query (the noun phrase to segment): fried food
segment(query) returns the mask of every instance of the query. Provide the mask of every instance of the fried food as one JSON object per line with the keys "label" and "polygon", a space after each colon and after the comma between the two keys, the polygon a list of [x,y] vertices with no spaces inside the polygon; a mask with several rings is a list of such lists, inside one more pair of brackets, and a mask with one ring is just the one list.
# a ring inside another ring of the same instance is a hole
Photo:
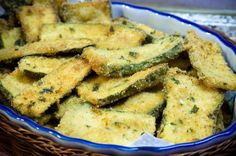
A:
{"label": "fried food", "polygon": [[176,57],[184,50],[183,45],[183,39],[181,36],[171,35],[162,38],[152,44],[148,44],[138,47],[121,49],[117,50],[111,50],[92,48],[86,48],[82,54],[82,57],[89,61],[91,65],[93,70],[99,75],[110,77],[118,77],[127,76],[135,73],[139,71],[144,70],[157,64],[161,62],[166,61],[172,59]]}
{"label": "fried food", "polygon": [[163,78],[168,68],[167,64],[161,64],[147,69],[143,71],[138,72],[128,77],[118,78],[108,78],[104,77],[96,76],[81,83],[77,88],[77,92],[80,97],[90,102],[96,106],[99,107],[110,104],[119,100],[120,99],[124,98],[139,92],[147,88],[152,87],[163,81]]}
{"label": "fried food", "polygon": [[224,93],[216,89],[210,88],[202,84],[201,81],[194,77],[189,76],[184,72],[176,68],[170,68],[165,78],[164,85],[166,93],[166,97],[167,103],[163,113],[163,117],[161,122],[161,126],[158,133],[158,137],[172,143],[179,143],[196,141],[204,138],[214,134],[217,132],[217,120],[220,109],[224,99]]}
{"label": "fried food", "polygon": [[12,48],[0,49],[0,62],[3,61],[13,60],[19,58],[26,56],[33,55],[45,55],[49,56],[58,54],[59,53],[81,53],[83,49],[83,48],[94,45],[92,41],[87,39],[74,40],[66,39],[68,40],[63,40],[45,41],[41,41],[27,44],[23,46],[17,47]]}
{"label": "fried food", "polygon": [[187,44],[190,61],[192,65],[197,71],[198,77],[203,81],[205,85],[215,88],[219,88],[227,90],[236,90],[236,75],[232,70],[227,64],[221,52],[221,48],[220,47],[217,43],[205,40],[201,38],[193,31],[189,31],[187,34]]}
{"label": "fried food", "polygon": [[18,95],[14,97],[12,103],[12,107],[19,111],[22,114],[31,117],[39,117],[55,103],[57,102],[67,94],[71,92],[73,88],[75,88],[78,83],[84,79],[84,77],[88,75],[91,69],[90,65],[84,60],[74,57],[63,64],[58,68],[41,79],[33,84],[33,86],[26,89]]}

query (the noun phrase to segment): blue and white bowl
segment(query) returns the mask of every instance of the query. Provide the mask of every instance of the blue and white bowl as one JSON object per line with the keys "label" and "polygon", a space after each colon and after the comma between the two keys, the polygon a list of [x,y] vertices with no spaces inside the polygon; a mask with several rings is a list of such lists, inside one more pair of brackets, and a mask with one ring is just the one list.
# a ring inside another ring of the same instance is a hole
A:
{"label": "blue and white bowl", "polygon": [[[223,131],[219,133],[198,141],[194,142],[171,145],[163,147],[130,147],[107,144],[100,144],[92,142],[77,138],[73,138],[65,136],[53,130],[39,125],[32,120],[26,117],[21,116],[17,114],[12,110],[8,107],[0,104],[0,113],[5,115],[13,122],[20,125],[25,126],[31,130],[43,136],[48,137],[57,142],[63,145],[68,146],[76,147],[84,149],[98,153],[124,155],[157,155],[155,154],[163,155],[176,153],[183,152],[190,152],[199,150],[205,148],[209,147],[215,144],[218,144],[231,138],[236,136],[236,122],[233,122],[228,128]],[[232,44],[227,41],[221,36],[213,32],[211,32],[198,25],[197,24],[173,15],[166,13],[161,12],[148,8],[137,6],[132,5],[124,3],[114,2],[112,5],[113,16],[116,17],[123,16],[135,21],[146,24],[152,27],[165,32],[170,33],[180,33],[183,35],[185,35],[187,31],[191,29],[196,31],[202,38],[216,42],[221,46],[224,56],[228,63],[231,68],[236,72],[236,47]],[[235,92],[228,92],[226,100],[230,104],[231,108],[234,108],[235,98]]]}

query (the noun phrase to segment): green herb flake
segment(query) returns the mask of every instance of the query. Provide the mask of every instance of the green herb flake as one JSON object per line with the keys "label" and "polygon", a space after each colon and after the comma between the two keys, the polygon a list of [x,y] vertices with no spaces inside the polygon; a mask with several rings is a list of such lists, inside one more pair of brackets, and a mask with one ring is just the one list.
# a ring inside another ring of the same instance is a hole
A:
{"label": "green herb flake", "polygon": [[120,58],[118,58],[124,60],[124,56],[120,56]]}
{"label": "green herb flake", "polygon": [[110,27],[110,32],[114,32],[115,31],[113,26]]}
{"label": "green herb flake", "polygon": [[119,127],[123,124],[120,122],[114,122],[114,125],[118,127]]}
{"label": "green herb flake", "polygon": [[188,128],[187,130],[188,134],[189,132],[193,132],[193,129],[192,128]]}
{"label": "green herb flake", "polygon": [[38,100],[42,102],[46,102],[46,101],[45,97],[41,96],[39,96]]}
{"label": "green herb flake", "polygon": [[93,86],[92,91],[98,91],[100,86],[100,84],[99,83],[95,83]]}
{"label": "green herb flake", "polygon": [[40,94],[48,94],[53,93],[53,89],[55,88],[51,87],[49,88],[43,88],[41,92],[40,90]]}
{"label": "green herb flake", "polygon": [[193,102],[195,102],[195,98],[191,96],[192,97],[190,97],[187,99]]}
{"label": "green herb flake", "polygon": [[199,108],[195,105],[194,105],[190,112],[191,114],[196,113],[198,112]]}
{"label": "green herb flake", "polygon": [[214,115],[210,113],[209,115],[208,113],[208,118],[212,119],[213,121],[215,118],[215,116]]}
{"label": "green herb flake", "polygon": [[29,16],[33,14],[31,13],[33,13],[31,9],[29,9],[27,11],[27,15]]}
{"label": "green herb flake", "polygon": [[173,77],[171,79],[174,83],[178,85],[179,83],[180,85],[180,81]]}
{"label": "green herb flake", "polygon": [[28,105],[28,108],[30,108],[34,106],[35,104],[35,102],[34,101],[30,101]]}
{"label": "green herb flake", "polygon": [[137,58],[138,54],[137,52],[130,51],[129,54],[131,57],[136,58]]}
{"label": "green herb flake", "polygon": [[171,122],[170,125],[175,126],[176,126],[176,123]]}
{"label": "green herb flake", "polygon": [[122,21],[123,26],[124,25],[127,25],[127,21],[123,20],[125,21]]}
{"label": "green herb flake", "polygon": [[72,32],[75,32],[75,29],[71,27],[68,29]]}
{"label": "green herb flake", "polygon": [[183,122],[180,118],[179,120],[179,123],[182,124],[183,124]]}

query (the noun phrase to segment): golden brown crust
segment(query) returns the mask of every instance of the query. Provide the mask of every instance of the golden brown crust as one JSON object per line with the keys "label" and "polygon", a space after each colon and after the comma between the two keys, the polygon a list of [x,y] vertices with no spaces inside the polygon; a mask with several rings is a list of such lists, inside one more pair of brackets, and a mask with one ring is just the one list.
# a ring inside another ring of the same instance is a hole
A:
{"label": "golden brown crust", "polygon": [[22,26],[23,31],[27,42],[33,42],[38,41],[40,32],[43,25],[44,24],[57,23],[58,19],[58,18],[53,8],[54,7],[49,6],[41,5],[36,4],[38,5],[28,6],[21,6],[18,12],[19,20]]}
{"label": "golden brown crust", "polygon": [[189,31],[187,34],[187,44],[190,61],[192,65],[197,71],[197,73],[200,79],[202,79],[205,84],[211,87],[219,88],[227,90],[236,90],[236,76],[233,72],[228,66],[222,55],[220,46],[217,43],[208,41],[201,38],[193,31]]}
{"label": "golden brown crust", "polygon": [[5,76],[4,78],[0,80],[0,88],[1,92],[3,93],[8,100],[12,100],[13,97],[19,94],[26,88],[30,87],[36,80],[28,77],[25,75],[17,68],[13,72],[6,75]]}
{"label": "golden brown crust", "polygon": [[143,71],[138,72],[128,77],[118,78],[96,77],[83,82],[82,84],[77,87],[77,91],[80,96],[98,107],[100,107],[104,105],[110,104],[118,100],[128,96],[132,95],[145,89],[156,85],[161,82],[162,82],[164,76],[168,68],[167,64],[160,64],[153,67],[147,69]]}
{"label": "golden brown crust", "polygon": [[143,42],[145,40],[146,36],[145,32],[135,28],[131,28],[121,25],[99,24],[84,24],[78,23],[74,24],[68,23],[58,23],[56,24],[47,24],[42,27],[42,30],[40,36],[40,40],[46,40],[67,39],[76,39],[87,38],[93,40],[98,48],[116,49],[123,48],[127,48],[131,47],[140,46]]}
{"label": "golden brown crust", "polygon": [[217,118],[222,104],[224,99],[224,93],[223,93],[216,89],[208,87],[203,85],[201,81],[194,77],[188,76],[186,72],[182,71],[177,68],[170,68],[165,78],[164,84],[166,95],[167,104],[165,109],[164,109],[162,122],[158,134],[159,137],[173,143],[177,143],[190,142],[202,139],[216,133],[217,131]]}
{"label": "golden brown crust", "polygon": [[88,75],[91,69],[89,64],[85,60],[74,57],[49,74],[33,84],[33,86],[26,89],[14,98],[12,102],[12,107],[14,108],[24,115],[26,115],[30,117],[39,117],[52,105],[57,102],[63,97],[67,94],[70,93],[73,88],[75,88],[78,83],[84,79],[84,77]]}
{"label": "golden brown crust", "polygon": [[19,70],[22,72],[24,72],[29,74],[31,73],[35,75],[35,76],[37,75],[41,76],[40,75],[44,76],[51,72],[67,61],[68,61],[69,58],[64,57],[60,58],[53,57],[35,56],[29,56],[22,58],[18,63]]}
{"label": "golden brown crust", "polygon": [[64,134],[73,137],[77,137],[85,139],[99,143],[108,143],[113,144],[126,145],[130,144],[138,138],[142,133],[147,132],[154,135],[155,129],[155,118],[149,115],[143,114],[136,114],[128,112],[120,112],[111,110],[97,109],[90,106],[89,104],[78,101],[73,107],[73,108],[66,111],[59,124],[55,129]]}

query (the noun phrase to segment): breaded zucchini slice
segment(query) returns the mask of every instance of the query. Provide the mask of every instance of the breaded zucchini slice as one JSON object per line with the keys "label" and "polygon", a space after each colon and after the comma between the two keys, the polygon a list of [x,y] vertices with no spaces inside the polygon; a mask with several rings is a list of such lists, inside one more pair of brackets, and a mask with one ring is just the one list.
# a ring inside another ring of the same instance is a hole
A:
{"label": "breaded zucchini slice", "polygon": [[22,38],[21,29],[19,28],[14,28],[12,29],[3,31],[1,35],[1,40],[3,48],[10,48],[16,46],[20,46],[24,45],[24,40]]}
{"label": "breaded zucchini slice", "polygon": [[30,78],[25,75],[17,68],[11,73],[7,75],[2,79],[0,81],[0,90],[5,97],[9,100],[11,100],[11,99],[19,94],[25,89],[31,86],[32,86],[35,81],[35,79]]}
{"label": "breaded zucchini slice", "polygon": [[221,48],[220,47],[217,43],[205,40],[201,38],[193,31],[189,31],[187,34],[187,44],[190,61],[192,65],[197,71],[197,73],[200,79],[203,80],[204,84],[211,87],[219,88],[227,90],[236,90],[236,75],[230,68],[227,64],[221,52]]}
{"label": "breaded zucchini slice", "polygon": [[36,78],[45,76],[46,75],[56,69],[61,65],[67,61],[68,61],[69,58],[63,57],[59,58],[53,57],[35,56],[29,56],[22,58],[18,63],[18,67],[21,72],[23,72],[28,75],[32,77],[36,77]]}
{"label": "breaded zucchini slice", "polygon": [[165,33],[158,30],[150,27],[144,24],[139,23],[135,22],[123,17],[118,17],[120,18],[117,18],[113,20],[113,24],[121,24],[126,26],[131,27],[137,28],[142,30],[146,33],[156,38],[162,37],[165,36]]}
{"label": "breaded zucchini slice", "polygon": [[124,111],[136,113],[140,113],[152,115],[157,118],[161,115],[160,114],[163,110],[165,105],[165,101],[164,94],[161,90],[160,90],[153,92],[145,91],[134,95],[130,97],[126,100],[121,102],[118,101],[118,103],[111,107],[114,110]]}
{"label": "breaded zucchini slice", "polygon": [[13,99],[12,106],[14,108],[24,115],[31,117],[39,117],[55,103],[60,101],[59,100],[67,94],[70,93],[73,88],[75,88],[78,83],[84,79],[84,77],[88,75],[91,69],[90,65],[84,60],[74,57],[69,60],[58,68],[41,79],[33,84],[33,86],[25,90],[18,95]]}
{"label": "breaded zucchini slice", "polygon": [[73,3],[63,3],[61,7],[59,12],[60,14],[60,16],[64,22],[69,23],[111,23],[112,18],[111,15],[111,8],[109,0],[100,0],[98,1],[83,2]]}
{"label": "breaded zucchini slice", "polygon": [[126,76],[145,69],[149,67],[153,66],[161,62],[177,57],[179,53],[180,53],[184,50],[183,45],[183,37],[175,35],[171,35],[162,38],[152,44],[147,44],[143,46],[116,50],[109,50],[93,48],[86,48],[82,54],[82,57],[88,60],[91,65],[93,70],[99,75],[110,77]]}
{"label": "breaded zucchini slice", "polygon": [[134,74],[128,77],[118,78],[110,78],[97,76],[87,80],[87,81],[82,82],[77,88],[78,95],[79,95],[84,99],[90,102],[95,105],[95,106],[100,107],[104,105],[110,104],[117,101],[122,98],[127,97],[141,91],[145,89],[156,85],[160,82],[162,82],[164,76],[168,68],[167,64],[162,64],[146,69],[145,71],[141,71]]}
{"label": "breaded zucchini slice", "polygon": [[104,143],[124,145],[129,145],[145,132],[147,132],[154,135],[155,129],[155,117],[150,115],[142,114],[137,114],[129,112],[114,111],[102,109],[97,109],[86,103],[77,103],[76,107],[75,107],[66,111],[59,124],[56,128],[56,130],[65,135],[73,137],[76,137],[99,143]]}
{"label": "breaded zucchini slice", "polygon": [[114,49],[121,48],[125,48],[138,46],[142,44],[145,40],[146,36],[145,32],[135,28],[131,28],[121,25],[96,24],[83,24],[75,23],[77,24],[62,23],[59,23],[55,24],[48,24],[43,26],[42,29],[40,36],[40,40],[46,40],[67,39],[74,39],[87,38],[93,40],[96,44],[97,47],[102,48]]}
{"label": "breaded zucchini slice", "polygon": [[58,18],[52,6],[46,5],[48,6],[42,5],[35,5],[31,6],[21,6],[18,12],[19,20],[21,24],[25,37],[27,42],[33,42],[38,41],[39,37],[39,34],[41,30],[42,25],[45,24],[56,23],[58,22]]}
{"label": "breaded zucchini slice", "polygon": [[194,77],[189,76],[184,72],[176,68],[170,68],[165,78],[164,84],[166,95],[167,103],[163,113],[163,118],[161,122],[161,126],[157,136],[169,142],[176,143],[190,142],[194,141],[199,140],[214,134],[217,132],[217,117],[219,113],[222,103],[224,99],[224,93],[223,93],[216,89],[208,87],[203,85],[201,81]]}
{"label": "breaded zucchini slice", "polygon": [[92,41],[87,39],[82,39],[78,40],[66,39],[68,40],[63,40],[45,41],[41,41],[27,44],[23,46],[19,47],[3,49],[0,50],[0,62],[19,58],[26,56],[33,55],[55,55],[58,53],[82,53],[80,52],[84,49],[83,48],[93,45]]}

